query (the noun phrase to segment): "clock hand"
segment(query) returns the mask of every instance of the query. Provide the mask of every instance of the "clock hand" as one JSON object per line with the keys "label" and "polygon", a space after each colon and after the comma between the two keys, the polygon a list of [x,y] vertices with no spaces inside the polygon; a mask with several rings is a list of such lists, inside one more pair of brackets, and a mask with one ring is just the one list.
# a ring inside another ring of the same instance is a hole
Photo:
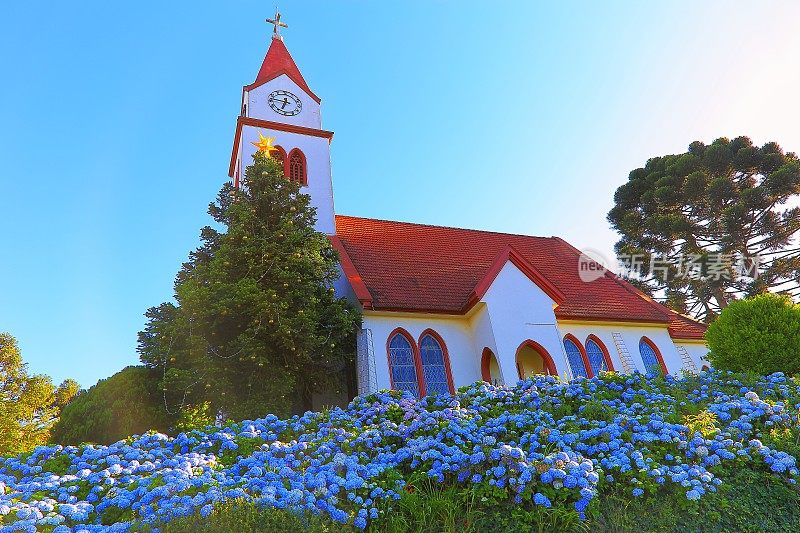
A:
{"label": "clock hand", "polygon": [[286,105],[289,103],[288,98],[284,98],[282,104],[281,109],[285,109]]}

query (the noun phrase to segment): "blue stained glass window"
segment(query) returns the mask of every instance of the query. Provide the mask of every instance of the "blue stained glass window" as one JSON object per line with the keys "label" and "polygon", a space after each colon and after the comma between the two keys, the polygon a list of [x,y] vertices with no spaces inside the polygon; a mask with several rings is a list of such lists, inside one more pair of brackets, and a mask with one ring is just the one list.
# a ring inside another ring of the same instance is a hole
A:
{"label": "blue stained glass window", "polygon": [[425,335],[420,342],[420,351],[427,394],[435,393],[449,395],[450,391],[443,350],[439,342],[431,335]]}
{"label": "blue stained glass window", "polygon": [[564,345],[570,367],[572,371],[573,377],[588,377],[581,352],[576,343],[569,339],[565,338],[564,341]]}
{"label": "blue stained glass window", "polygon": [[416,397],[420,397],[417,371],[414,360],[414,355],[412,347],[407,338],[399,333],[392,337],[389,348],[392,378],[394,388],[400,390],[409,391]]}
{"label": "blue stained glass window", "polygon": [[609,369],[604,356],[604,352],[596,341],[589,339],[586,343],[585,349],[589,360],[590,366],[594,375],[597,375],[601,372],[610,370]]}
{"label": "blue stained glass window", "polygon": [[663,373],[661,365],[655,352],[651,345],[643,338],[640,342],[639,348],[640,354],[646,370],[646,374],[659,374]]}

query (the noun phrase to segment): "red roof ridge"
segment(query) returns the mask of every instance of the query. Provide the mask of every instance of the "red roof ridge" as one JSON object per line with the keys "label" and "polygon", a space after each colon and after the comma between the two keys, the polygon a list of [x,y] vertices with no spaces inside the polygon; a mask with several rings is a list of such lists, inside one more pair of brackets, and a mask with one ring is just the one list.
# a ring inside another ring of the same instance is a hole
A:
{"label": "red roof ridge", "polygon": [[563,303],[567,297],[537,269],[511,246],[507,245],[497,256],[490,267],[476,285],[464,307],[463,312],[467,311],[471,308],[483,297],[506,263],[511,262],[525,275],[557,304]]}
{"label": "red roof ridge", "polygon": [[285,74],[304,90],[308,95],[318,103],[322,100],[312,92],[307,84],[285,45],[282,39],[273,38],[269,48],[254,82],[244,87],[248,91],[260,86],[276,78],[281,75]]}
{"label": "red roof ridge", "polygon": [[489,234],[510,236],[527,238],[551,240],[555,239],[562,240],[558,237],[547,237],[523,234],[519,233],[512,233],[489,230],[485,230],[470,228],[422,223],[373,218],[367,217],[361,217],[349,215],[336,214],[334,218],[379,222],[429,228],[454,230],[480,234]]}
{"label": "red roof ridge", "polygon": [[339,253],[341,266],[344,273],[351,285],[358,301],[365,307],[372,307],[372,297],[362,277],[357,270],[353,262],[341,241],[337,236],[331,235],[329,238],[335,250]]}

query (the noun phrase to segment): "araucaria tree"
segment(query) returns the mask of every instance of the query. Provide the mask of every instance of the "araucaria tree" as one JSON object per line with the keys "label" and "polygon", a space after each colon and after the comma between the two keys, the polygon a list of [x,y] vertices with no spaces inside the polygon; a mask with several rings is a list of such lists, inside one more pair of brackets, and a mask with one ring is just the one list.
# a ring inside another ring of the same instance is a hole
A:
{"label": "araucaria tree", "polygon": [[672,308],[709,321],[734,299],[767,291],[783,292],[795,297],[800,293],[800,209],[796,205],[800,192],[800,162],[794,153],[785,153],[777,143],[768,143],[761,147],[754,146],[748,137],[732,139],[721,138],[708,145],[692,142],[687,153],[651,158],[645,166],[630,173],[628,182],[616,190],[614,207],[607,216],[612,225],[622,236],[615,247],[623,261],[641,265],[638,274],[632,281],[655,296],[662,296]]}
{"label": "araucaria tree", "polygon": [[361,320],[359,311],[345,299],[335,297],[332,285],[338,274],[338,256],[326,236],[314,230],[315,212],[307,195],[301,193],[298,185],[284,177],[282,166],[263,152],[257,152],[238,189],[226,183],[208,212],[225,231],[207,226],[201,230],[202,245],[191,256],[176,276],[175,303],[164,303],[147,311],[148,324],[139,335],[139,353],[144,364],[160,370],[166,406],[170,410],[210,403],[212,415],[235,419],[259,417],[271,412],[282,416],[300,408],[310,408],[311,395],[316,391],[341,392],[346,386],[355,351],[355,336]]}
{"label": "araucaria tree", "polygon": [[47,443],[53,425],[57,422],[60,411],[80,389],[74,380],[66,380],[59,387],[55,387],[49,377],[42,375],[30,375],[21,355],[18,345],[14,337],[6,333],[0,333],[0,456],[21,453]]}

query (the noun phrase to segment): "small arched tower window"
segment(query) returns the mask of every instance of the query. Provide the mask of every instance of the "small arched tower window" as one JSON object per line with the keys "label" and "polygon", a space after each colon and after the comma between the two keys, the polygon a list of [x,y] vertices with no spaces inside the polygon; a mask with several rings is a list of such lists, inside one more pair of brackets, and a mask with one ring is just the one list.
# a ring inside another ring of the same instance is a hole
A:
{"label": "small arched tower window", "polygon": [[284,170],[284,175],[286,175],[286,171],[285,167],[286,161],[287,156],[285,150],[280,146],[274,146],[275,150],[270,152],[270,157],[276,160],[281,166]]}
{"label": "small arched tower window", "polygon": [[295,148],[288,154],[288,170],[287,175],[290,180],[298,183],[302,186],[307,185],[307,170],[306,159],[301,150]]}

